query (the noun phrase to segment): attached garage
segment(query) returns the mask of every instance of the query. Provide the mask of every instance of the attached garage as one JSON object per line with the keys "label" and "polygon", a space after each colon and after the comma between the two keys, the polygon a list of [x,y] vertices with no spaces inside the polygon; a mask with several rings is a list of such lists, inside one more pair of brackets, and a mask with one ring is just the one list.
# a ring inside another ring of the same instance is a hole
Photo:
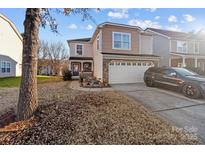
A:
{"label": "attached garage", "polygon": [[130,83],[143,82],[144,72],[150,67],[154,66],[154,63],[151,61],[123,61],[119,62],[117,61],[115,62],[110,62],[109,65],[109,84],[115,84],[126,83]]}
{"label": "attached garage", "polygon": [[133,54],[125,54],[107,53],[103,53],[103,62],[102,76],[103,82],[110,84],[115,84],[132,83],[143,82],[144,74],[144,73],[149,67],[158,66],[159,64],[160,57],[155,55],[145,54],[147,55],[137,54],[139,55]]}

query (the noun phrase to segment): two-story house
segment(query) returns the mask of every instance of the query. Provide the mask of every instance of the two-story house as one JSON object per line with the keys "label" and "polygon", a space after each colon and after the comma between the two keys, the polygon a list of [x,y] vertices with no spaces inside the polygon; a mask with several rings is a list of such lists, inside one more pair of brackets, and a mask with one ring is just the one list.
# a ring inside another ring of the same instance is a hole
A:
{"label": "two-story house", "polygon": [[91,73],[97,78],[105,82],[110,84],[117,83],[129,83],[142,82],[144,73],[150,66],[158,65],[159,61],[159,56],[153,55],[153,35],[150,33],[145,31],[139,27],[135,26],[106,22],[97,26],[96,30],[91,38],[78,39],[72,40],[67,40],[70,48],[70,65],[69,65],[74,77],[78,77],[81,72]]}
{"label": "two-story house", "polygon": [[69,48],[70,48],[69,69],[72,70],[73,76],[74,78],[78,78],[81,72],[88,73],[88,74],[92,74],[93,72],[93,45],[91,41],[91,38],[81,38],[83,39],[78,39],[68,40]]}
{"label": "two-story house", "polygon": [[0,57],[0,77],[1,77],[20,76],[21,74],[22,53],[22,46],[23,48],[22,40],[23,42],[22,37],[12,22],[6,17],[4,15],[0,14]]}
{"label": "two-story house", "polygon": [[160,55],[161,59],[160,60],[160,66],[184,67],[188,66],[191,67],[199,67],[203,70],[205,71],[205,37],[203,36],[190,34],[188,33],[172,31],[165,30],[152,28],[148,28],[144,31],[154,34],[153,41],[153,53],[157,55]]}

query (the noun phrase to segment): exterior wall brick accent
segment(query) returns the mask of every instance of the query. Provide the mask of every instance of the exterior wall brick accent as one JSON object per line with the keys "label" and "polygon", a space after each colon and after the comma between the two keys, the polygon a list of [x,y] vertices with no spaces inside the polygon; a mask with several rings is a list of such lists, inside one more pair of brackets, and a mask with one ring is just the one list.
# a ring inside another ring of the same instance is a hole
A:
{"label": "exterior wall brick accent", "polygon": [[109,63],[112,61],[108,59],[103,59],[103,82],[106,84],[108,84],[109,80]]}

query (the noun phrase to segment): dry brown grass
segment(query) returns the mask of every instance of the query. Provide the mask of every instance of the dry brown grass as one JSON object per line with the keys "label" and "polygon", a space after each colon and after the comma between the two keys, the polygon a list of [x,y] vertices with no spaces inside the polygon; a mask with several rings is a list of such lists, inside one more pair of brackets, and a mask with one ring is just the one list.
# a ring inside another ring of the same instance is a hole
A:
{"label": "dry brown grass", "polygon": [[21,131],[0,134],[0,144],[198,144],[199,142],[193,136],[186,134],[175,127],[170,126],[169,124],[154,115],[140,104],[131,99],[114,92],[86,92],[74,91],[68,88],[67,84],[61,84],[64,89],[56,92],[44,89],[48,94],[52,94],[52,99],[45,97],[41,99],[41,104],[45,104],[40,107],[36,117],[39,117],[39,121],[31,127]]}

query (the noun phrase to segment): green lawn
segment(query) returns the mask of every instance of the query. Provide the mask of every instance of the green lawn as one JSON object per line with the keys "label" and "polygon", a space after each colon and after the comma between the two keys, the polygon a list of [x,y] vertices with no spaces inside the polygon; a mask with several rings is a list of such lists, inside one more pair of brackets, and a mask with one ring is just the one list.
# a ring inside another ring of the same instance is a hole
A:
{"label": "green lawn", "polygon": [[[0,78],[0,87],[18,87],[20,85],[20,81],[21,77],[8,77],[6,78]],[[38,84],[40,84],[50,82],[55,82],[62,81],[62,78],[61,77],[49,76],[37,76]]]}

